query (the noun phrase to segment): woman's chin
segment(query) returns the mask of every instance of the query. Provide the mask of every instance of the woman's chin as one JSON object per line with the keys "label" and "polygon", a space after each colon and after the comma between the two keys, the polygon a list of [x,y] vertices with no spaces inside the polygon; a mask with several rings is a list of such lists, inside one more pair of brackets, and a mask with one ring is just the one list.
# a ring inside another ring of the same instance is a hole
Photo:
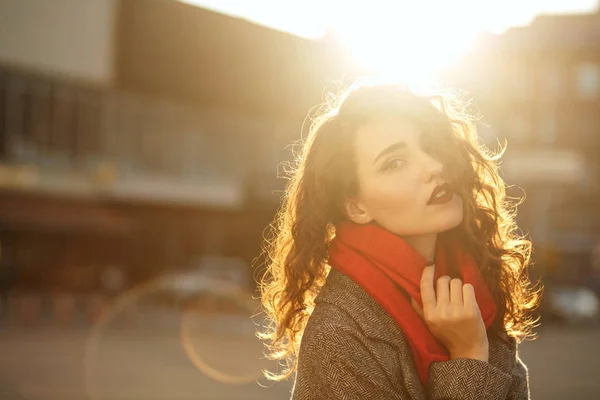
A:
{"label": "woman's chin", "polygon": [[457,227],[462,223],[463,219],[463,214],[461,209],[460,213],[456,213],[455,215],[450,215],[438,224],[435,229],[436,233],[440,233],[448,231]]}

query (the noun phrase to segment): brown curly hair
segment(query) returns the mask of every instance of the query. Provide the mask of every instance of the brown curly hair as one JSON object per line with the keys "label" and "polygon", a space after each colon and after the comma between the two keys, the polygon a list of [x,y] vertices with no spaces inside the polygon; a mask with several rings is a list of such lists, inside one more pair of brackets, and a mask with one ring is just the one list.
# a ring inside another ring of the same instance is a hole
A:
{"label": "brown curly hair", "polygon": [[[328,246],[335,235],[335,224],[346,218],[343,203],[357,192],[357,175],[348,171],[356,171],[352,136],[359,126],[378,116],[393,114],[407,118],[421,128],[423,149],[442,162],[450,181],[463,199],[464,215],[463,222],[451,231],[474,256],[496,300],[498,311],[492,331],[521,339],[531,335],[536,322],[530,313],[538,304],[541,292],[531,285],[527,272],[531,248],[530,242],[519,235],[514,219],[517,204],[507,197],[504,183],[498,173],[497,162],[502,152],[493,154],[479,142],[472,119],[466,111],[468,106],[453,95],[420,96],[400,84],[357,85],[321,110],[314,122],[292,169],[281,207],[271,228],[271,237],[265,242],[266,270],[260,285],[262,303],[270,323],[258,336],[268,342],[270,359],[285,361],[284,369],[279,375],[264,371],[269,379],[280,380],[290,377],[297,367],[297,355],[303,331],[314,306],[314,300],[329,271],[327,264]],[[442,241],[449,232],[438,235]]]}

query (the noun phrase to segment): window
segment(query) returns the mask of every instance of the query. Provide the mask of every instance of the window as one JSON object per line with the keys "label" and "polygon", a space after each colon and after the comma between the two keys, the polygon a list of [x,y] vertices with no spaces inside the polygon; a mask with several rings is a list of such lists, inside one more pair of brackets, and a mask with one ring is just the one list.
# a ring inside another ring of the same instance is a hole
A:
{"label": "window", "polygon": [[77,121],[76,125],[77,139],[75,155],[82,160],[89,160],[93,157],[98,157],[101,151],[101,146],[100,137],[102,118],[101,98],[98,93],[82,91],[77,94],[77,104],[76,115]]}
{"label": "window", "polygon": [[509,123],[506,127],[506,136],[509,140],[513,140],[520,143],[527,142],[531,134],[531,129],[530,122],[526,117],[515,115],[511,117],[510,116],[508,121]]}
{"label": "window", "polygon": [[7,139],[6,128],[5,124],[6,114],[7,92],[6,84],[6,75],[0,69],[0,157],[4,157],[6,155]]}
{"label": "window", "polygon": [[530,98],[533,92],[534,80],[531,67],[523,63],[514,63],[506,65],[504,72],[504,85],[510,96],[517,99],[526,99]]}
{"label": "window", "polygon": [[51,89],[49,85],[35,82],[30,82],[30,86],[27,95],[29,110],[27,117],[26,124],[28,128],[28,132],[38,150],[44,152],[47,146],[50,142],[51,132],[50,132],[52,113],[52,104]]}
{"label": "window", "polygon": [[557,127],[556,116],[551,112],[547,111],[541,113],[539,121],[539,142],[545,144],[552,144],[556,142],[557,136]]}
{"label": "window", "polygon": [[584,112],[580,112],[575,115],[576,119],[573,121],[573,125],[576,130],[575,134],[575,138],[580,144],[585,145],[593,144],[596,136],[597,126],[594,116]]}
{"label": "window", "polygon": [[600,69],[598,65],[590,63],[585,63],[578,66],[576,71],[577,79],[577,92],[581,98],[594,98],[600,93]]}
{"label": "window", "polygon": [[26,119],[28,107],[26,94],[27,84],[25,80],[19,77],[9,77],[6,90],[6,105],[5,132],[8,150],[7,151],[9,157],[22,162],[33,162],[36,158],[37,154],[36,149],[29,137],[25,134],[26,126]]}
{"label": "window", "polygon": [[543,96],[555,97],[561,94],[563,90],[563,86],[564,82],[562,78],[562,71],[559,67],[552,65],[547,65],[540,70],[539,91]]}

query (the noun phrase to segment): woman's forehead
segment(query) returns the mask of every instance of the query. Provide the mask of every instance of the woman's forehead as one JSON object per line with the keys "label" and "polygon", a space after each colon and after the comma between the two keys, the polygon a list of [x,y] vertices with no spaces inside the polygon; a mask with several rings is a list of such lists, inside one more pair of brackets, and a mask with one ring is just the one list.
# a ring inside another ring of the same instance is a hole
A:
{"label": "woman's forehead", "polygon": [[414,145],[418,143],[422,130],[418,125],[406,118],[395,116],[384,116],[372,120],[358,127],[355,140],[357,153],[368,157],[371,156],[375,157],[381,151],[389,146],[399,142],[404,142],[408,146]]}

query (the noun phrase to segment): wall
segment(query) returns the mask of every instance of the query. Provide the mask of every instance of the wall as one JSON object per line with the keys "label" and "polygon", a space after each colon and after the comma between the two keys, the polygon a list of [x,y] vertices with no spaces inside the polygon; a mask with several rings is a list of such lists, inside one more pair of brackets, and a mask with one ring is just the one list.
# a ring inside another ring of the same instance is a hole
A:
{"label": "wall", "polygon": [[113,37],[116,17],[117,0],[0,0],[0,62],[7,65],[46,73],[64,75],[98,84],[110,84],[113,78],[114,41]]}

